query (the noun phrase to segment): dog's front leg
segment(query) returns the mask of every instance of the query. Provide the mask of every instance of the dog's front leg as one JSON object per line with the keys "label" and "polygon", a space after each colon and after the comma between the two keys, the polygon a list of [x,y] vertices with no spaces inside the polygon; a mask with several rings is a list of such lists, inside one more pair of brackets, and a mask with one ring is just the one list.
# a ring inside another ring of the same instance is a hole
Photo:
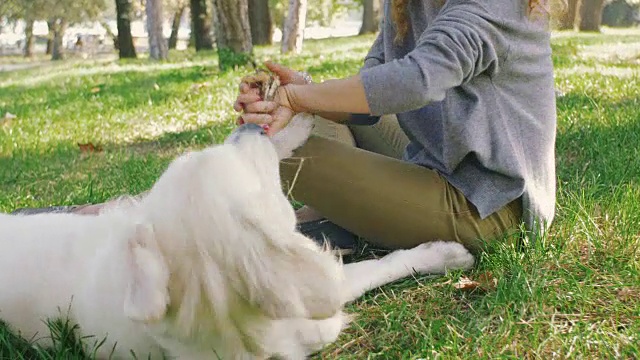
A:
{"label": "dog's front leg", "polygon": [[291,121],[288,125],[277,133],[271,138],[278,154],[279,159],[285,159],[291,157],[294,151],[305,143],[309,137],[314,127],[314,119],[313,115],[306,113],[298,113]]}
{"label": "dog's front leg", "polygon": [[346,264],[344,268],[347,288],[345,294],[347,303],[354,300],[370,290],[409,276],[414,273],[423,274],[442,274],[448,270],[461,269],[470,269],[474,263],[474,258],[464,246],[455,242],[436,241],[422,244],[409,250],[397,250],[379,259],[369,260]]}

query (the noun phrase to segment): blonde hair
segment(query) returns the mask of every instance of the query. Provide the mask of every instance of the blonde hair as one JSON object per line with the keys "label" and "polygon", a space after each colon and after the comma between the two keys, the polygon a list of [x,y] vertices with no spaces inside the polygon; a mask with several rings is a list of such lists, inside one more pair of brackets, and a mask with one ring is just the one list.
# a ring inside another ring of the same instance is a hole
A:
{"label": "blonde hair", "polygon": [[[396,35],[394,41],[397,43],[401,43],[409,32],[410,25],[407,13],[407,6],[410,0],[391,0],[392,19],[396,27]],[[528,13],[531,18],[539,16],[548,13],[548,12],[545,6],[547,0],[528,0]],[[436,2],[437,6],[443,6],[446,0],[431,0]]]}

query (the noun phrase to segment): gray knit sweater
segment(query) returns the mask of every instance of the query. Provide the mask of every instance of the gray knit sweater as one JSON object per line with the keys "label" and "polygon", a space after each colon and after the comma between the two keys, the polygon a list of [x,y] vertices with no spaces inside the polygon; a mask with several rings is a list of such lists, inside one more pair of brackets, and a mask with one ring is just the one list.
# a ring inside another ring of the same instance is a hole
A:
{"label": "gray knit sweater", "polygon": [[405,160],[436,170],[464,194],[477,208],[481,217],[486,217],[522,195],[525,227],[536,233],[546,230],[554,218],[556,197],[555,162],[556,113],[553,70],[549,34],[544,25],[527,18],[527,0],[448,0],[440,9],[428,0],[409,0],[409,11],[411,30],[403,43],[394,45],[395,27],[391,19],[390,3],[386,0],[381,31],[365,60],[361,75],[372,115],[397,114],[401,126],[411,141],[405,152]]}

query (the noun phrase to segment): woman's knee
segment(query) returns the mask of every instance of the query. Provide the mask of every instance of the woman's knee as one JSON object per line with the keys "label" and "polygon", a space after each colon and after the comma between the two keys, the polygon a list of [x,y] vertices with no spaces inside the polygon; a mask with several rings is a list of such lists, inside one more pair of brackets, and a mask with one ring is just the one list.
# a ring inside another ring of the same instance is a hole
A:
{"label": "woman's knee", "polygon": [[327,119],[321,117],[316,115],[314,118],[314,128],[311,134],[318,136],[343,143],[344,144],[355,147],[356,146],[356,142],[353,135],[351,129],[346,125],[337,123]]}
{"label": "woman's knee", "polygon": [[397,159],[401,159],[405,149],[409,142],[408,138],[400,126],[396,115],[383,115],[376,124],[370,126],[356,125],[349,126],[356,142],[356,146],[362,149]]}

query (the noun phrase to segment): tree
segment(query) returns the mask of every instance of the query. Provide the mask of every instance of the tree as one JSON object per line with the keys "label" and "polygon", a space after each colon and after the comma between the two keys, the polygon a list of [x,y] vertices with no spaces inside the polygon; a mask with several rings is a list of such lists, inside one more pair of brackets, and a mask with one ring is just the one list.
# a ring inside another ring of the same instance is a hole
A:
{"label": "tree", "polygon": [[101,19],[100,24],[107,34],[107,36],[111,39],[115,49],[119,52],[119,48],[118,35],[114,34],[111,28],[106,21],[102,20]]}
{"label": "tree", "polygon": [[211,16],[207,6],[207,0],[190,0],[191,22],[191,30],[194,36],[193,35],[196,51],[213,49],[213,42],[211,36]]}
{"label": "tree", "polygon": [[369,33],[376,33],[379,29],[379,25],[380,21],[382,4],[380,0],[363,0],[363,18],[361,27],[358,33],[361,35]]}
{"label": "tree", "polygon": [[59,60],[64,58],[64,47],[63,40],[65,32],[69,24],[95,19],[99,17],[106,7],[106,0],[43,0],[47,4],[41,8],[46,11],[48,23],[50,27],[50,32],[52,32],[52,43],[51,50],[52,60]]}
{"label": "tree", "polygon": [[149,55],[151,59],[158,60],[166,60],[168,56],[168,45],[163,33],[163,17],[162,0],[147,0],[145,6],[147,31],[149,48]]}
{"label": "tree", "polygon": [[64,59],[64,55],[63,38],[68,24],[65,18],[60,17],[53,20],[53,35],[51,59],[54,60],[60,60]]}
{"label": "tree", "polygon": [[224,70],[230,67],[247,64],[252,60],[253,49],[248,12],[248,0],[213,0],[213,13],[215,21],[216,44],[218,51],[220,69]]}
{"label": "tree", "polygon": [[253,45],[268,45],[272,44],[273,28],[273,23],[272,23],[268,0],[249,0],[248,2],[249,20]]}
{"label": "tree", "polygon": [[23,19],[25,20],[25,37],[24,56],[27,57],[32,57],[33,55],[33,29],[34,27],[35,19],[27,17],[27,18]]}
{"label": "tree", "polygon": [[[312,1],[307,1],[307,5],[306,20],[307,24],[314,22],[322,26],[331,26],[335,18],[340,15],[346,15],[349,11],[356,10],[362,6],[362,0],[314,0]],[[289,0],[268,0],[272,20],[274,27],[282,29],[287,16],[287,12]]]}
{"label": "tree", "polygon": [[131,27],[132,5],[131,0],[115,0],[116,7],[117,25],[118,34],[117,35],[117,48],[119,52],[119,59],[130,58],[137,58],[137,54],[135,48],[131,32]]}
{"label": "tree", "polygon": [[44,17],[46,13],[44,9],[46,4],[45,0],[3,0],[0,6],[0,20],[6,20],[15,24],[15,21],[22,20],[25,22],[24,45],[23,53],[25,57],[31,57],[33,54],[33,33],[35,21]]}
{"label": "tree", "polygon": [[578,30],[585,32],[599,32],[601,24],[602,18],[602,13],[605,1],[603,0],[581,0],[580,3],[578,13],[579,17],[578,22]]}
{"label": "tree", "polygon": [[19,12],[19,4],[17,4],[17,0],[3,0],[0,4],[0,19],[4,18],[5,19],[14,19],[16,14]]}
{"label": "tree", "polygon": [[177,46],[178,35],[180,26],[184,12],[186,8],[186,2],[179,1],[176,5],[175,9],[173,9],[173,17],[171,29],[171,32],[168,43],[168,49],[175,49]]}
{"label": "tree", "polygon": [[602,20],[602,24],[611,27],[630,27],[640,23],[640,2],[624,0],[615,0],[611,1],[608,1],[603,10]]}
{"label": "tree", "polygon": [[54,35],[53,30],[54,26],[54,22],[52,19],[48,19],[47,22],[48,27],[48,31],[46,49],[46,55],[50,55],[52,54],[53,44],[53,39]]}
{"label": "tree", "polygon": [[0,3],[0,34],[5,26],[9,26],[11,24],[15,24],[15,21],[23,17],[23,7],[22,0],[2,0]]}
{"label": "tree", "polygon": [[281,45],[281,53],[287,53],[291,52],[300,53],[302,49],[306,19],[307,5],[307,0],[290,0],[289,5],[288,14],[283,27],[283,33]]}
{"label": "tree", "polygon": [[579,0],[566,0],[566,10],[562,11],[559,17],[557,26],[558,30],[571,30],[575,29],[577,14],[578,4]]}

